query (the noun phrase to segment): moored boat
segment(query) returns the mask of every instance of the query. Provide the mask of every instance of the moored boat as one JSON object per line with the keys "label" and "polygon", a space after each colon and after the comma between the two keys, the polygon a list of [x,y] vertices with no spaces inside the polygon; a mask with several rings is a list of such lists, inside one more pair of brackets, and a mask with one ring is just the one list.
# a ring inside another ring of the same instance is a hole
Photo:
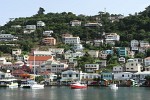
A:
{"label": "moored boat", "polygon": [[87,84],[86,84],[79,82],[75,82],[70,84],[71,89],[82,89],[87,88]]}
{"label": "moored boat", "polygon": [[109,88],[112,89],[117,90],[118,88],[117,84],[111,84],[107,86],[111,87]]}

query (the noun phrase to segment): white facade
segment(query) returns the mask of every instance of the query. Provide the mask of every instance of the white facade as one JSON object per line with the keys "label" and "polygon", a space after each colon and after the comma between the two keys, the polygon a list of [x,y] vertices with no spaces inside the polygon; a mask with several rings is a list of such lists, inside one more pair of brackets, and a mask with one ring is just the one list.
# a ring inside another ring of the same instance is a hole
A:
{"label": "white facade", "polygon": [[17,56],[21,55],[22,50],[20,49],[13,49],[12,51],[12,55],[17,55]]}
{"label": "white facade", "polygon": [[99,51],[97,50],[98,51],[94,50],[90,50],[89,49],[88,54],[92,57],[98,58],[99,54]]}
{"label": "white facade", "polygon": [[64,55],[65,59],[74,58],[78,57],[82,57],[84,54],[85,53],[79,52],[74,52],[76,53],[70,52],[66,52]]}
{"label": "white facade", "polygon": [[150,57],[148,57],[144,59],[144,65],[146,66],[150,66]]}
{"label": "white facade", "polygon": [[119,73],[123,72],[123,67],[121,66],[114,66],[113,69],[113,73]]}
{"label": "white facade", "polygon": [[54,54],[50,51],[34,51],[34,55],[37,56],[53,56]]}
{"label": "white facade", "polygon": [[36,30],[36,25],[26,25],[26,29],[29,30]]}
{"label": "white facade", "polygon": [[77,20],[74,20],[70,22],[71,26],[81,26],[81,21]]}
{"label": "white facade", "polygon": [[79,44],[80,42],[80,38],[78,37],[64,37],[63,39],[65,44]]}
{"label": "white facade", "polygon": [[121,62],[125,63],[125,58],[123,57],[121,57],[117,60],[120,62]]}
{"label": "white facade", "polygon": [[10,34],[0,34],[0,41],[14,41],[18,40],[18,37],[15,36]]}
{"label": "white facade", "polygon": [[131,40],[131,47],[138,47],[139,45],[139,41],[137,40]]}
{"label": "white facade", "polygon": [[61,71],[65,69],[69,67],[68,66],[66,63],[62,63],[57,61],[48,60],[50,61],[46,61],[46,63],[41,64],[45,67],[42,67],[42,70],[49,70],[53,73],[56,73],[63,72]]}
{"label": "white facade", "polygon": [[140,41],[140,47],[149,47],[150,46],[148,41]]}
{"label": "white facade", "polygon": [[131,60],[128,60],[125,66],[126,69],[125,70],[129,72],[140,72],[142,69],[142,65],[138,63],[139,62],[132,60],[134,59],[129,59]]}
{"label": "white facade", "polygon": [[94,46],[98,46],[97,47],[101,45],[101,43],[102,45],[104,41],[102,40],[104,39],[100,39],[98,40],[94,40],[93,43],[94,41]]}
{"label": "white facade", "polygon": [[59,54],[63,54],[64,52],[64,48],[49,48],[49,51],[53,52],[51,53]]}
{"label": "white facade", "polygon": [[37,21],[37,27],[44,27],[45,25],[46,24],[42,21]]}
{"label": "white facade", "polygon": [[133,79],[137,80],[138,81],[142,81],[146,80],[145,77],[146,76],[150,76],[150,71],[146,71],[142,72],[138,72],[133,74]]}
{"label": "white facade", "polygon": [[53,30],[48,30],[50,31],[44,31],[43,34],[45,36],[51,36],[52,33],[53,35]]}
{"label": "white facade", "polygon": [[83,45],[81,44],[74,44],[73,48],[76,52],[77,51],[83,50]]}
{"label": "white facade", "polygon": [[131,40],[130,44],[131,42],[130,46],[131,44],[131,50],[138,50],[139,48],[138,49],[139,45],[139,41],[137,40]]}
{"label": "white facade", "polygon": [[93,27],[102,26],[102,24],[100,23],[87,23],[83,26],[89,27]]}
{"label": "white facade", "polygon": [[103,59],[107,59],[107,55],[108,54],[101,52],[99,53],[99,57]]}
{"label": "white facade", "polygon": [[110,34],[105,36],[107,42],[108,41],[119,41],[120,40],[120,36],[115,33],[110,33]]}
{"label": "white facade", "polygon": [[114,79],[117,80],[128,80],[132,78],[133,73],[129,72],[123,72],[119,73],[114,73]]}
{"label": "white facade", "polygon": [[8,61],[6,61],[5,57],[0,57],[0,65],[3,64],[4,64]]}
{"label": "white facade", "polygon": [[94,72],[98,70],[99,70],[99,64],[85,64],[85,71],[88,72]]}
{"label": "white facade", "polygon": [[61,75],[62,76],[60,81],[72,81],[79,80],[79,73],[75,71],[71,70],[69,70],[62,72]]}

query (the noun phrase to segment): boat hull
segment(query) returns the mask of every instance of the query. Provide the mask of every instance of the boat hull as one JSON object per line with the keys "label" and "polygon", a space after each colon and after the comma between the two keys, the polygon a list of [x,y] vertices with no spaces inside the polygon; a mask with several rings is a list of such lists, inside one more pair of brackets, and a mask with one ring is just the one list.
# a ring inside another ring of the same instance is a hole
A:
{"label": "boat hull", "polygon": [[71,89],[82,89],[87,88],[87,85],[85,84],[72,84],[70,85]]}

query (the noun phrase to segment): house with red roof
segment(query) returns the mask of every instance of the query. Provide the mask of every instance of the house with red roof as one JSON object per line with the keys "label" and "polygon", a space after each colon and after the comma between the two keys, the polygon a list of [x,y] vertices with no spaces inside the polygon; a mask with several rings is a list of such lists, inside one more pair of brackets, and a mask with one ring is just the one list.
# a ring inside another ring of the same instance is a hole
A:
{"label": "house with red roof", "polygon": [[28,61],[27,59],[27,64],[32,65],[33,66],[31,70],[33,72],[34,71],[34,67],[35,67],[35,71],[38,72],[40,72],[41,66],[41,65],[47,61],[48,60],[54,60],[53,57],[54,56],[29,56]]}

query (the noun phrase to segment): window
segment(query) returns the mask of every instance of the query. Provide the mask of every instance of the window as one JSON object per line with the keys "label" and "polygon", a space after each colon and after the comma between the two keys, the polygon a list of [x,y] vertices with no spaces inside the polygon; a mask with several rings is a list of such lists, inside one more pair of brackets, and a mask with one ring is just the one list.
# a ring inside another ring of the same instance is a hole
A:
{"label": "window", "polygon": [[124,75],[121,76],[124,77]]}
{"label": "window", "polygon": [[67,75],[65,74],[63,74],[63,77],[67,77]]}
{"label": "window", "polygon": [[70,77],[72,77],[71,73],[69,76]]}
{"label": "window", "polygon": [[76,74],[76,78],[77,77],[80,75]]}

